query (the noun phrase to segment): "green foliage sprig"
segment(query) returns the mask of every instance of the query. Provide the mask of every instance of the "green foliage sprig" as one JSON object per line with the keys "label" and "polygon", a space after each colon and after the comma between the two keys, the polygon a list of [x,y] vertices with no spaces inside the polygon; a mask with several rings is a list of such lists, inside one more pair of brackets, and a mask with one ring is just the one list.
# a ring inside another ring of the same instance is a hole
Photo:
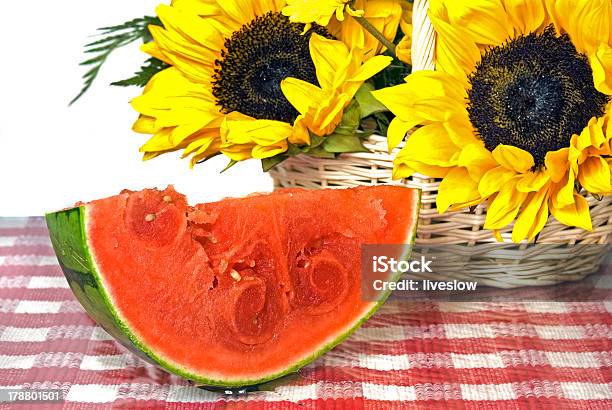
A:
{"label": "green foliage sprig", "polygon": [[[124,46],[137,41],[147,42],[151,41],[151,35],[148,28],[149,25],[161,25],[161,21],[157,17],[145,16],[118,25],[100,28],[99,27],[97,36],[102,37],[85,45],[85,53],[92,56],[79,64],[89,68],[83,76],[84,83],[83,87],[76,97],[69,103],[72,104],[84,95],[93,83],[103,65],[112,52]],[[132,78],[114,83],[112,84],[121,86],[134,85],[144,85],[151,76],[165,68],[165,63],[153,58],[148,60]]]}
{"label": "green foliage sprig", "polygon": [[144,87],[154,75],[166,68],[170,67],[168,64],[154,57],[147,59],[147,60],[133,76],[127,79],[111,83],[111,85],[116,86],[133,86]]}

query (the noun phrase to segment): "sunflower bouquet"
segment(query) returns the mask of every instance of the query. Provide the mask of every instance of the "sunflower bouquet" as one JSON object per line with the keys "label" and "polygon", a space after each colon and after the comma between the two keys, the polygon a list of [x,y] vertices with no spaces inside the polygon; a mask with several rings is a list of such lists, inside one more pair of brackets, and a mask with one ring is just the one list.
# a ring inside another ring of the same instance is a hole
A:
{"label": "sunflower bouquet", "polygon": [[[486,215],[483,227],[501,241],[503,231],[515,242],[537,238],[551,216],[566,226],[592,231],[592,200],[602,200],[611,193],[612,3],[608,0],[414,0],[243,0],[173,0],[170,5],[159,5],[154,16],[103,29],[109,36],[88,45],[87,51],[100,54],[84,63],[92,66],[85,77],[87,89],[110,50],[140,38],[145,41],[141,49],[151,57],[134,77],[115,84],[145,86],[142,94],[131,101],[139,115],[133,130],[151,136],[141,148],[145,160],[177,150],[194,165],[218,155],[228,157],[228,167],[246,159],[260,159],[264,169],[276,175],[299,159],[312,163],[372,159],[372,138],[381,135],[392,157],[392,179],[406,181],[419,174],[438,181],[434,203],[440,214],[484,206]],[[427,49],[436,65],[427,70],[411,70],[412,55],[421,48]],[[425,28],[412,26],[413,12],[425,17],[435,35],[415,44]],[[596,241],[607,241],[607,229]],[[607,225],[607,217],[596,223]],[[383,162],[374,158],[377,167]]]}
{"label": "sunflower bouquet", "polygon": [[98,52],[107,46],[124,45],[111,43],[118,31],[133,26],[147,31],[141,36],[128,34],[128,38],[145,40],[142,50],[151,56],[148,62],[134,78],[115,83],[119,85],[144,85],[144,93],[132,101],[132,106],[140,115],[133,128],[137,132],[152,135],[141,148],[146,160],[171,151],[182,151],[183,157],[189,157],[192,166],[218,155],[227,156],[230,166],[247,159],[261,159],[265,171],[291,156],[302,154],[333,159],[338,153],[364,151],[362,119],[389,121],[384,115],[378,115],[385,108],[370,96],[376,80],[386,86],[399,81],[411,68],[396,56],[394,39],[401,43],[400,54],[406,62],[406,43],[399,24],[409,20],[410,2],[399,0],[349,1],[257,0],[238,1],[174,0],[170,5],[159,5],[155,16],[104,29],[110,40],[92,43],[88,51]]}
{"label": "sunflower bouquet", "polygon": [[514,242],[533,239],[542,231],[551,213],[560,223],[590,231],[593,227],[587,195],[600,199],[611,193],[612,85],[612,3],[608,0],[518,0],[457,2],[452,0],[431,0],[429,7],[429,17],[437,35],[435,71],[419,71],[408,76],[403,84],[376,91],[373,95],[396,115],[387,134],[390,147],[396,147],[410,131],[410,136],[394,161],[393,178],[406,178],[416,172],[441,179],[435,203],[439,212],[473,206],[486,202],[488,206],[484,228],[493,230],[500,241],[500,230],[514,222],[511,238]]}

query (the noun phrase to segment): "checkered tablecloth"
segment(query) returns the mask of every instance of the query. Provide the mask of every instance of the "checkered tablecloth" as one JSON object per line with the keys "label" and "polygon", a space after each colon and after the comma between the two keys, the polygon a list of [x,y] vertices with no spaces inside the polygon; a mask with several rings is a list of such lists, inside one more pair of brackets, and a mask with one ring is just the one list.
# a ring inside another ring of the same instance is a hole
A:
{"label": "checkered tablecloth", "polygon": [[[593,302],[468,302],[464,303],[391,301],[347,341],[291,378],[275,386],[272,390],[233,397],[201,390],[138,359],[114,341],[90,319],[72,295],[53,254],[42,218],[0,218],[0,387],[57,388],[64,392],[64,403],[32,405],[32,408],[193,408],[242,407],[269,408],[433,408],[612,408],[612,300]],[[601,286],[610,293],[609,281]]]}

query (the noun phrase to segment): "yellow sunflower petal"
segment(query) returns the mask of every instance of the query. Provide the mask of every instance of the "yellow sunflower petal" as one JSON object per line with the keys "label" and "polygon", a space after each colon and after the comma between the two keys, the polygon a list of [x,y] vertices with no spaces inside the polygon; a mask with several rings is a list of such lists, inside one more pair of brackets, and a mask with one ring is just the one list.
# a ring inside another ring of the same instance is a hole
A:
{"label": "yellow sunflower petal", "polygon": [[520,148],[514,146],[499,144],[493,151],[493,156],[498,163],[508,169],[513,170],[519,173],[524,173],[533,168],[535,163],[532,155],[528,152]]}
{"label": "yellow sunflower petal", "polygon": [[539,28],[544,24],[546,17],[546,8],[544,2],[541,0],[504,0],[504,5],[507,13],[513,25],[516,29],[515,35],[527,34],[537,30]]}
{"label": "yellow sunflower petal", "polygon": [[220,153],[221,142],[219,138],[214,138],[208,143],[201,145],[200,148],[195,151],[190,161],[190,168],[193,168],[199,161],[207,159],[216,155]]}
{"label": "yellow sunflower petal", "polygon": [[517,183],[517,190],[524,192],[531,192],[538,191],[547,184],[550,180],[550,174],[544,171],[538,171],[534,172],[529,172],[519,179]]}
{"label": "yellow sunflower petal", "polygon": [[560,222],[569,226],[575,226],[592,232],[592,222],[591,220],[588,202],[584,197],[578,194],[574,194],[574,200],[568,206],[557,208],[551,200],[550,204],[550,213]]}
{"label": "yellow sunflower petal", "polygon": [[475,140],[471,126],[467,120],[468,127],[457,119],[467,119],[467,114],[465,103],[464,91],[457,87],[458,83],[447,74],[421,71],[407,76],[406,83],[380,90],[373,91],[372,95],[394,113],[396,117],[406,123],[415,125],[424,124],[432,121],[437,122],[450,121],[450,131],[455,139],[463,141],[462,145]]}
{"label": "yellow sunflower petal", "polygon": [[574,19],[570,19],[570,24],[567,29],[568,33],[572,39],[579,37],[579,44],[582,44],[585,50],[590,53],[597,49],[598,45],[603,42],[604,43],[610,44],[610,40],[612,20],[612,2],[609,0],[579,0],[586,5],[583,10],[583,13],[573,13]]}
{"label": "yellow sunflower petal", "polygon": [[255,144],[232,144],[230,145],[224,145],[219,149],[222,153],[231,159],[235,161],[241,161],[246,160],[252,158],[252,152]]}
{"label": "yellow sunflower petal", "polygon": [[408,132],[418,124],[403,121],[399,118],[395,117],[391,122],[388,128],[387,133],[388,150],[390,152],[402,142]]}
{"label": "yellow sunflower petal", "polygon": [[566,174],[566,176],[556,185],[551,194],[552,203],[555,208],[563,208],[573,203],[574,203],[575,181],[575,175],[573,171],[571,171]]}
{"label": "yellow sunflower petal", "polygon": [[604,133],[602,128],[603,122],[603,118],[598,120],[598,119],[594,117],[590,119],[588,124],[582,131],[575,140],[575,143],[571,144],[579,151],[581,152],[590,147],[599,148],[607,139]]}
{"label": "yellow sunflower petal", "polygon": [[164,152],[144,152],[142,160],[144,161],[148,161],[162,154]]}
{"label": "yellow sunflower petal", "polygon": [[171,136],[172,128],[164,128],[155,133],[145,144],[141,146],[139,150],[142,152],[147,152],[164,151],[173,149],[177,146],[171,141]]}
{"label": "yellow sunflower petal", "polygon": [[243,119],[227,119],[222,127],[224,139],[229,143],[238,144],[246,144],[251,143],[263,146],[278,145],[280,141],[286,140],[293,133],[293,127],[289,124],[284,122],[272,120],[258,120],[249,118]]}
{"label": "yellow sunflower petal", "polygon": [[[438,178],[442,178],[447,175],[449,168],[446,164],[453,164],[458,156],[459,152],[448,149],[454,145],[448,143],[449,139],[444,137],[444,129],[439,124],[433,127],[428,126],[418,129],[412,134],[408,138],[407,142],[399,152],[394,161],[393,179],[399,179],[404,178],[409,176],[416,172],[431,177]],[[442,148],[439,150],[432,148],[432,144],[429,138]],[[421,151],[424,155],[414,154]],[[441,141],[435,141],[438,136]]]}
{"label": "yellow sunflower petal", "polygon": [[491,202],[487,211],[484,227],[486,229],[499,229],[503,228],[512,222],[516,217],[528,194],[516,190],[516,179],[507,182],[502,188],[497,195]]}
{"label": "yellow sunflower petal", "polygon": [[549,213],[548,208],[548,189],[546,188],[530,194],[528,198],[525,202],[526,204],[518,217],[513,228],[512,235],[513,242],[519,242],[526,238],[531,241],[543,228],[547,222]]}
{"label": "yellow sunflower petal", "polygon": [[480,59],[480,52],[476,44],[469,40],[469,33],[463,27],[457,26],[452,26],[443,20],[432,17],[431,20],[438,34],[436,46],[436,69],[451,75],[467,87],[467,77],[474,69],[477,63]]}
{"label": "yellow sunflower petal", "polygon": [[579,51],[589,54],[593,52],[601,42],[610,43],[611,36],[612,4],[609,0],[547,0],[556,25],[568,33]]}
{"label": "yellow sunflower petal", "polygon": [[548,152],[545,157],[545,164],[546,168],[550,174],[551,179],[554,183],[561,181],[566,174],[568,170],[569,166],[568,158],[569,150],[567,147],[562,149]]}
{"label": "yellow sunflower petal", "polygon": [[[223,38],[213,25],[209,24],[203,24],[200,18],[189,13],[185,13],[178,9],[167,5],[160,5],[156,8],[156,12],[163,24],[163,28],[158,26],[151,26],[151,32],[162,53],[174,63],[182,63],[181,56],[187,56],[194,61],[197,61],[208,64],[214,63],[216,56],[211,50],[221,50],[223,46]],[[189,67],[183,67],[183,64],[179,64],[181,69]]]}
{"label": "yellow sunflower petal", "polygon": [[142,51],[158,59],[163,61],[168,64],[172,64],[171,60],[166,57],[162,52],[157,44],[153,41],[147,43],[145,43],[140,46],[141,51]]}
{"label": "yellow sunflower petal", "polygon": [[149,134],[153,134],[160,129],[155,126],[155,118],[144,115],[140,115],[133,125],[132,130],[139,133]]}
{"label": "yellow sunflower petal", "polygon": [[334,88],[335,84],[338,80],[338,74],[346,71],[351,58],[348,47],[342,42],[326,38],[317,34],[312,34],[310,41],[310,53],[316,69],[316,74],[321,89],[330,89]]}
{"label": "yellow sunflower petal", "polygon": [[[416,171],[403,161],[402,158],[397,157],[394,159],[392,175],[393,180],[398,180],[409,177],[415,173]],[[447,174],[448,170],[445,168],[446,172],[442,175],[444,176]]]}
{"label": "yellow sunflower petal", "polygon": [[393,60],[392,57],[386,56],[375,56],[364,63],[350,79],[352,81],[358,81],[362,82],[367,80],[384,69],[391,64]]}
{"label": "yellow sunflower petal", "polygon": [[611,171],[608,163],[603,157],[590,157],[581,165],[579,173],[579,182],[588,192],[605,195],[608,194],[612,191],[611,180]]}
{"label": "yellow sunflower petal", "polygon": [[218,150],[218,147],[216,143],[220,143],[220,139],[216,133],[203,132],[200,137],[195,139],[188,144],[185,148],[181,156],[183,158],[193,154],[200,155],[206,152],[211,153],[209,150],[214,144]]}
{"label": "yellow sunflower petal", "polygon": [[477,137],[473,127],[466,116],[462,115],[467,113],[453,113],[449,112],[443,123],[442,123],[448,134],[452,142],[458,147],[464,147],[468,145],[481,142],[481,138]]}
{"label": "yellow sunflower petal", "polygon": [[350,103],[351,97],[344,94],[329,96],[321,106],[311,108],[305,116],[305,122],[310,130],[316,135],[321,136],[325,136],[331,134],[336,129],[342,118],[344,108]]}
{"label": "yellow sunflower petal", "polygon": [[497,45],[501,44],[514,34],[513,28],[504,7],[500,1],[482,0],[456,1],[450,0],[444,2],[447,12],[449,23],[454,27],[461,27],[466,29],[470,36],[463,41],[473,41],[476,43],[484,45]]}
{"label": "yellow sunflower petal", "polygon": [[[403,121],[410,122],[414,122],[414,117],[410,109],[411,100],[408,98],[413,89],[409,84],[402,84],[389,87],[383,89],[372,91],[371,95],[388,108],[395,116]],[[420,123],[420,119],[416,121]]]}
{"label": "yellow sunflower petal", "polygon": [[595,53],[591,54],[589,57],[593,73],[595,88],[601,92],[608,95],[612,95],[612,47],[606,43],[601,43]]}
{"label": "yellow sunflower petal", "polygon": [[492,230],[493,235],[495,238],[497,242],[504,242],[504,239],[502,235],[500,230],[496,229]]}
{"label": "yellow sunflower petal", "polygon": [[198,123],[189,123],[185,124],[182,124],[173,128],[170,136],[170,140],[175,147],[181,146],[181,143],[193,135],[202,128],[202,125]]}
{"label": "yellow sunflower petal", "polygon": [[443,213],[452,205],[462,204],[475,201],[480,199],[480,195],[478,191],[478,185],[470,176],[467,170],[463,168],[454,168],[449,171],[440,184],[436,200],[436,205],[439,213]]}
{"label": "yellow sunflower petal", "polygon": [[497,163],[494,159],[490,151],[487,150],[482,142],[478,143],[473,143],[464,147],[459,157],[458,165],[464,167],[468,170],[469,174],[474,181],[480,181],[485,174],[490,170],[496,167]]}
{"label": "yellow sunflower petal", "polygon": [[495,193],[500,191],[506,182],[507,182],[516,175],[514,171],[508,169],[502,166],[498,166],[489,170],[484,174],[480,180],[478,188],[481,195],[484,198],[488,197]]}
{"label": "yellow sunflower petal", "polygon": [[414,131],[407,139],[405,146],[402,151],[408,153],[414,160],[424,164],[447,167],[456,165],[460,149],[453,144],[446,129],[442,124],[434,123],[435,124],[426,125]]}
{"label": "yellow sunflower petal", "polygon": [[286,140],[284,140],[272,145],[266,146],[256,145],[252,150],[252,157],[258,159],[262,159],[272,157],[276,155],[287,151],[288,146]]}
{"label": "yellow sunflower petal", "polygon": [[446,167],[442,167],[421,163],[412,160],[410,153],[402,153],[403,149],[394,160],[394,166],[392,174],[392,178],[395,180],[406,178],[416,173],[417,173],[434,178],[444,178],[449,172],[450,168]]}
{"label": "yellow sunflower petal", "polygon": [[294,122],[293,129],[292,133],[288,139],[291,143],[299,145],[310,145],[311,141],[310,135],[305,119],[304,115],[300,115]]}
{"label": "yellow sunflower petal", "polygon": [[412,54],[411,50],[412,46],[412,39],[411,35],[404,35],[400,41],[397,45],[395,50],[397,58],[404,63],[411,64],[412,60]]}
{"label": "yellow sunflower petal", "polygon": [[151,80],[142,95],[134,98],[131,102],[132,107],[141,114],[156,118],[155,126],[159,128],[197,122],[202,126],[212,123],[219,118],[221,114],[212,97],[205,92],[200,90],[201,85],[193,83],[173,66],[156,74]]}
{"label": "yellow sunflower petal", "polygon": [[251,21],[257,17],[256,13],[256,9],[257,1],[239,0],[223,0],[216,2],[218,6],[226,13],[228,17],[232,18],[235,22],[242,22]]}
{"label": "yellow sunflower petal", "polygon": [[300,114],[304,114],[308,111],[312,104],[322,100],[324,95],[323,91],[318,87],[305,81],[296,78],[288,77],[281,82],[281,89],[284,95],[287,99],[296,109]]}
{"label": "yellow sunflower petal", "polygon": [[438,97],[444,97],[457,102],[458,106],[465,106],[464,102],[467,97],[467,94],[462,84],[449,75],[438,71],[418,71],[407,76],[404,84],[373,91],[372,95],[382,103],[397,116],[407,121],[410,118],[414,117],[412,110],[412,105],[416,102],[426,101]]}

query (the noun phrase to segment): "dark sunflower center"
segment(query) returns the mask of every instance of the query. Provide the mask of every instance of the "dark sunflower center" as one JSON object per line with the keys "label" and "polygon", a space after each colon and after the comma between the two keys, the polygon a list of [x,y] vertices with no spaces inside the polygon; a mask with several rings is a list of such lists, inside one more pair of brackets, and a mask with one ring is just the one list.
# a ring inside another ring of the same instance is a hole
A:
{"label": "dark sunflower center", "polygon": [[593,74],[587,58],[578,52],[567,35],[557,36],[554,28],[550,27],[540,34],[531,34],[519,37],[502,46],[492,48],[485,53],[470,78],[471,89],[468,93],[469,102],[468,109],[470,120],[483,140],[487,149],[492,150],[500,144],[512,145],[528,151],[533,155],[536,167],[542,167],[547,152],[567,147],[572,134],[580,133],[592,117],[603,115],[609,97],[594,88]]}
{"label": "dark sunflower center", "polygon": [[266,119],[293,122],[298,115],[296,110],[283,95],[280,86],[282,80],[288,77],[294,77],[318,85],[314,64],[309,54],[309,40],[312,32],[331,38],[326,29],[316,25],[306,34],[302,35],[304,25],[291,23],[288,18],[279,13],[268,12],[264,15],[256,18],[234,33],[225,42],[225,49],[220,60],[217,60],[213,84],[213,92],[218,104],[225,113],[236,111],[258,119]]}

